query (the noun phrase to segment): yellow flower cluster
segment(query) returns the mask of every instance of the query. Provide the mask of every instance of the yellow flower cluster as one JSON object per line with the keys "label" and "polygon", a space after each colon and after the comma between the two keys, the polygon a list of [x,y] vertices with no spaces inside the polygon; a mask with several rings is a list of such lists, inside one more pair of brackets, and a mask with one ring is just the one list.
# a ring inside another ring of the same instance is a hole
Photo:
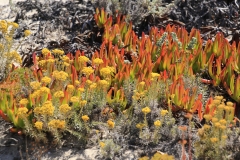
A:
{"label": "yellow flower cluster", "polygon": [[42,50],[42,54],[45,56],[49,54],[50,53],[51,53],[47,48],[43,48]]}
{"label": "yellow flower cluster", "polygon": [[163,118],[167,113],[168,115],[168,110],[162,110],[161,109],[160,114]]}
{"label": "yellow flower cluster", "polygon": [[53,116],[54,112],[54,108],[55,110],[54,106],[53,106],[51,101],[46,101],[40,109],[41,109],[40,112],[41,114],[46,115]]}
{"label": "yellow flower cluster", "polygon": [[35,122],[34,126],[39,130],[42,130],[43,123],[40,121],[36,121],[38,122]]}
{"label": "yellow flower cluster", "polygon": [[39,62],[38,60],[39,65],[43,67],[46,63],[48,61],[44,60],[40,60]]}
{"label": "yellow flower cluster", "polygon": [[131,97],[135,100],[139,100],[139,99],[144,97],[147,92],[147,90],[141,91],[143,92],[139,92],[135,90],[134,91],[134,95]]}
{"label": "yellow flower cluster", "polygon": [[87,103],[87,101],[86,100],[82,100],[81,99],[80,104],[81,107],[86,105]]}
{"label": "yellow flower cluster", "polygon": [[114,67],[110,67],[108,66],[106,67],[105,67],[100,70],[100,74],[104,77],[110,76],[112,72],[113,74],[115,71]]}
{"label": "yellow flower cluster", "polygon": [[71,109],[71,107],[67,104],[63,104],[59,107],[59,111],[64,114],[68,113]]}
{"label": "yellow flower cluster", "polygon": [[30,82],[30,85],[33,90],[36,90],[40,88],[41,84],[37,81],[32,81],[34,82]]}
{"label": "yellow flower cluster", "polygon": [[74,103],[75,103],[79,102],[79,98],[76,96],[74,96],[70,98],[70,101]]}
{"label": "yellow flower cluster", "polygon": [[159,77],[161,75],[157,73],[151,73],[151,78],[153,78],[154,79]]}
{"label": "yellow flower cluster", "polygon": [[146,107],[142,109],[142,112],[145,114],[147,114],[151,112],[151,109],[148,107]]}
{"label": "yellow flower cluster", "polygon": [[28,37],[31,33],[31,31],[29,30],[25,30],[24,33],[25,37]]}
{"label": "yellow flower cluster", "polygon": [[55,49],[51,51],[54,53],[54,54],[59,56],[64,54],[64,51],[57,49]]}
{"label": "yellow flower cluster", "polygon": [[142,81],[139,83],[139,87],[144,87],[145,86],[145,82],[143,81]]}
{"label": "yellow flower cluster", "polygon": [[100,79],[99,84],[102,88],[107,88],[109,86],[109,82],[108,82],[105,80],[101,80]]}
{"label": "yellow flower cluster", "polygon": [[63,61],[65,62],[69,62],[69,60],[70,60],[68,56],[64,55],[62,58]]}
{"label": "yellow flower cluster", "polygon": [[83,91],[84,93],[84,88],[78,88],[78,91],[82,93]]}
{"label": "yellow flower cluster", "polygon": [[42,94],[46,94],[50,93],[50,89],[46,87],[42,87],[41,86],[40,91]]}
{"label": "yellow flower cluster", "polygon": [[146,125],[143,123],[138,123],[136,126],[136,128],[141,129],[145,127]]}
{"label": "yellow flower cluster", "polygon": [[0,29],[3,33],[7,33],[8,27],[7,21],[3,20],[1,20],[0,23]]}
{"label": "yellow flower cluster", "polygon": [[89,87],[91,90],[96,88],[97,86],[97,84],[96,83],[92,83]]}
{"label": "yellow flower cluster", "polygon": [[57,91],[54,93],[54,97],[59,98],[64,97],[64,92],[62,91]]}
{"label": "yellow flower cluster", "polygon": [[102,142],[99,142],[100,147],[103,148],[105,147],[105,143],[101,141]]}
{"label": "yellow flower cluster", "polygon": [[77,80],[75,80],[75,85],[79,85],[81,83]]}
{"label": "yellow flower cluster", "polygon": [[86,122],[90,119],[89,118],[88,115],[83,115],[82,118],[83,121]]}
{"label": "yellow flower cluster", "polygon": [[53,71],[53,78],[54,76],[57,80],[64,81],[67,79],[68,75],[69,74],[63,71],[59,71],[55,70],[57,71]]}
{"label": "yellow flower cluster", "polygon": [[41,96],[41,91],[39,90],[35,90],[37,91],[34,91],[31,95],[32,98],[36,98]]}
{"label": "yellow flower cluster", "polygon": [[158,120],[154,122],[154,124],[156,127],[160,127],[161,126],[161,122],[162,121]]}
{"label": "yellow flower cluster", "polygon": [[93,68],[91,67],[83,67],[82,72],[88,76],[94,72]]}
{"label": "yellow flower cluster", "polygon": [[108,120],[107,123],[109,128],[112,129],[113,129],[115,124],[112,120]]}
{"label": "yellow flower cluster", "polygon": [[99,58],[97,58],[93,60],[93,63],[97,65],[99,65],[103,63],[103,60]]}
{"label": "yellow flower cluster", "polygon": [[66,62],[62,63],[65,64],[63,65],[67,67],[70,66],[70,64]]}
{"label": "yellow flower cluster", "polygon": [[21,99],[19,103],[20,105],[24,105],[28,104],[29,101],[25,98],[23,99]]}
{"label": "yellow flower cluster", "polygon": [[91,85],[93,82],[90,80],[88,80],[86,81],[87,85]]}
{"label": "yellow flower cluster", "polygon": [[85,63],[89,61],[89,60],[90,59],[85,56],[80,56],[79,55],[78,60],[80,63]]}
{"label": "yellow flower cluster", "polygon": [[65,127],[65,121],[63,120],[54,119],[52,120],[48,123],[48,127],[58,129],[64,129]]}
{"label": "yellow flower cluster", "polygon": [[67,87],[67,91],[70,93],[72,93],[74,91],[75,87],[72,85],[68,85]]}
{"label": "yellow flower cluster", "polygon": [[47,59],[47,62],[50,63],[54,63],[55,61],[55,59],[51,58]]}
{"label": "yellow flower cluster", "polygon": [[41,80],[41,82],[45,84],[49,84],[51,82],[51,78],[46,76],[44,76]]}
{"label": "yellow flower cluster", "polygon": [[22,62],[22,60],[20,54],[16,51],[14,50],[8,53],[5,53],[5,55],[3,55],[9,59],[11,59],[15,61],[16,62],[21,64]]}
{"label": "yellow flower cluster", "polygon": [[17,114],[19,116],[25,116],[27,114],[28,110],[26,107],[22,107],[18,109]]}
{"label": "yellow flower cluster", "polygon": [[211,140],[210,141],[213,143],[214,143],[218,142],[218,138],[214,137],[209,139]]}
{"label": "yellow flower cluster", "polygon": [[13,22],[10,24],[15,28],[19,28],[19,25],[17,23]]}

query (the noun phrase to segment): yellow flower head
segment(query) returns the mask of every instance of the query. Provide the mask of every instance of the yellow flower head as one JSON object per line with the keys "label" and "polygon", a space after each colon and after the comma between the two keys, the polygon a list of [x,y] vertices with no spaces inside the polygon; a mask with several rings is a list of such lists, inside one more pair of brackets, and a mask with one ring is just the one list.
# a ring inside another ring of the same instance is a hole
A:
{"label": "yellow flower head", "polygon": [[28,110],[26,107],[22,107],[18,109],[17,115],[19,116],[23,116],[27,114]]}
{"label": "yellow flower head", "polygon": [[30,82],[30,85],[32,89],[36,90],[40,88],[41,84],[37,81],[32,81],[34,82]]}
{"label": "yellow flower head", "polygon": [[33,111],[35,114],[42,114],[42,110],[41,107],[35,107]]}
{"label": "yellow flower head", "polygon": [[222,125],[226,125],[227,123],[228,122],[224,119],[222,119],[218,122],[222,124]]}
{"label": "yellow flower head", "polygon": [[90,84],[94,83],[90,80],[86,80],[86,84],[88,85],[92,85]]}
{"label": "yellow flower head", "polygon": [[108,120],[107,123],[109,128],[112,129],[113,129],[115,124],[112,120]]}
{"label": "yellow flower head", "polygon": [[29,30],[25,30],[24,33],[25,37],[28,37],[31,33],[31,31]]}
{"label": "yellow flower head", "polygon": [[93,71],[92,67],[83,67],[82,72],[88,76],[93,73],[94,73],[94,69]]}
{"label": "yellow flower head", "polygon": [[64,129],[65,127],[65,121],[63,120],[54,119],[52,120],[48,123],[48,127],[58,129]]}
{"label": "yellow flower head", "polygon": [[204,115],[204,119],[205,118],[207,122],[211,120],[212,118],[213,117],[209,114],[205,114],[207,115]]}
{"label": "yellow flower head", "polygon": [[32,98],[36,98],[41,96],[41,91],[39,90],[35,90],[37,91],[34,91],[31,95]]}
{"label": "yellow flower head", "polygon": [[20,105],[24,105],[28,104],[29,100],[28,102],[28,99],[24,98],[25,99],[21,99],[19,103]]}
{"label": "yellow flower head", "polygon": [[227,135],[223,135],[221,138],[225,140],[226,139],[228,138]]}
{"label": "yellow flower head", "polygon": [[99,83],[100,86],[104,88],[108,87],[109,85],[109,83],[105,80],[100,80]]}
{"label": "yellow flower head", "polygon": [[62,58],[63,61],[65,62],[69,62],[69,60],[70,60],[68,56],[64,55]]}
{"label": "yellow flower head", "polygon": [[79,55],[78,60],[80,63],[85,63],[89,61],[89,60],[90,59],[85,56],[80,56]]}
{"label": "yellow flower head", "polygon": [[214,138],[210,138],[210,141],[213,143],[218,142],[218,138],[212,137]]}
{"label": "yellow flower head", "polygon": [[214,99],[222,101],[220,100],[223,100],[223,96],[215,96]]}
{"label": "yellow flower head", "polygon": [[41,82],[45,84],[49,84],[51,82],[51,78],[46,76],[44,76],[41,80]]}
{"label": "yellow flower head", "polygon": [[234,104],[231,102],[227,102],[226,105],[232,107]]}
{"label": "yellow flower head", "polygon": [[68,113],[71,109],[71,107],[67,104],[63,104],[59,107],[59,111],[64,114]]}
{"label": "yellow flower head", "polygon": [[80,88],[82,87],[78,88],[78,91],[82,93],[83,91],[84,93],[84,88]]}
{"label": "yellow flower head", "polygon": [[161,110],[160,115],[161,113],[162,118],[163,117],[167,114],[168,114],[168,110]]}
{"label": "yellow flower head", "polygon": [[59,55],[64,55],[64,51],[63,50],[55,49],[51,51],[56,55],[61,56]]}
{"label": "yellow flower head", "polygon": [[93,63],[97,65],[99,65],[103,63],[103,60],[99,58],[97,58],[93,60]]}
{"label": "yellow flower head", "polygon": [[104,148],[105,147],[105,143],[101,141],[99,144],[101,148]]}
{"label": "yellow flower head", "polygon": [[55,59],[51,58],[47,59],[47,62],[50,63],[54,63],[55,61]]}
{"label": "yellow flower head", "polygon": [[208,130],[212,127],[210,125],[204,124],[203,128],[205,129],[203,130]]}
{"label": "yellow flower head", "polygon": [[227,127],[224,125],[222,125],[218,127],[222,130],[226,130]]}
{"label": "yellow flower head", "polygon": [[214,99],[213,102],[214,105],[219,105],[221,102],[222,101],[218,99]]}
{"label": "yellow flower head", "polygon": [[4,33],[6,33],[8,29],[8,25],[6,21],[5,20],[1,20],[0,23],[0,30]]}
{"label": "yellow flower head", "polygon": [[90,89],[94,89],[98,86],[97,85],[96,83],[92,83],[89,87]]}
{"label": "yellow flower head", "polygon": [[77,80],[75,80],[75,85],[79,85],[81,83]]}
{"label": "yellow flower head", "polygon": [[54,97],[59,98],[64,97],[64,92],[62,91],[57,91],[54,93]]}
{"label": "yellow flower head", "polygon": [[215,125],[214,126],[217,128],[218,128],[222,125],[218,122],[217,122],[213,124]]}
{"label": "yellow flower head", "polygon": [[77,102],[79,102],[79,98],[75,96],[74,96],[70,98],[70,101],[74,103]]}
{"label": "yellow flower head", "polygon": [[82,120],[85,122],[87,122],[89,119],[88,115],[84,115],[83,117],[82,115]]}
{"label": "yellow flower head", "polygon": [[151,78],[155,79],[159,77],[161,75],[157,73],[151,73]]}
{"label": "yellow flower head", "polygon": [[17,29],[15,28],[19,28],[19,25],[17,23],[13,22],[10,24],[14,27],[13,28]]}
{"label": "yellow flower head", "polygon": [[67,87],[67,91],[71,93],[74,91],[75,87],[72,85],[68,85]]}
{"label": "yellow flower head", "polygon": [[143,123],[139,123],[135,126],[139,129],[141,129],[145,127],[146,125]]}
{"label": "yellow flower head", "polygon": [[45,94],[43,93],[47,94],[50,93],[50,89],[46,87],[41,87],[40,89],[41,93]]}
{"label": "yellow flower head", "polygon": [[44,66],[45,65],[47,61],[45,60],[41,60],[38,62],[40,66]]}
{"label": "yellow flower head", "polygon": [[105,67],[100,70],[100,74],[104,77],[108,77],[107,76],[111,75],[111,71],[109,67]]}
{"label": "yellow flower head", "polygon": [[151,112],[151,109],[148,107],[146,107],[142,109],[142,112],[145,114],[147,114]]}
{"label": "yellow flower head", "polygon": [[49,53],[51,52],[46,48],[43,48],[42,50],[42,54],[45,56]]}
{"label": "yellow flower head", "polygon": [[43,123],[40,121],[36,121],[38,122],[35,122],[34,126],[39,130],[42,130]]}
{"label": "yellow flower head", "polygon": [[161,126],[161,122],[162,121],[158,120],[154,122],[154,124],[156,127],[160,127]]}
{"label": "yellow flower head", "polygon": [[69,74],[63,71],[60,71],[60,72],[56,70],[57,71],[53,71],[53,77],[57,79],[57,80],[64,81],[67,79],[68,75]]}
{"label": "yellow flower head", "polygon": [[70,67],[70,64],[66,62],[64,62],[64,66],[68,67],[69,65]]}
{"label": "yellow flower head", "polygon": [[41,114],[52,116],[54,114],[54,110],[55,110],[54,106],[53,106],[51,101],[46,101],[41,108]]}
{"label": "yellow flower head", "polygon": [[81,100],[80,103],[81,106],[85,106],[87,103],[87,101],[85,100]]}

